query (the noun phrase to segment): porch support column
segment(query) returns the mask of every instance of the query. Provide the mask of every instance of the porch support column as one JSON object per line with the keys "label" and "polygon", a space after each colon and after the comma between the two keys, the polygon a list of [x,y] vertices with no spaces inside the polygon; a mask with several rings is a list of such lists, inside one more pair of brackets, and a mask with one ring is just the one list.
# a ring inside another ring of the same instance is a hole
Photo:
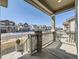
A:
{"label": "porch support column", "polygon": [[75,6],[76,16],[75,27],[76,25],[75,30],[75,41],[77,49],[77,54],[78,52],[78,0],[75,0]]}
{"label": "porch support column", "polygon": [[[0,30],[0,55],[1,53],[1,28]],[[1,55],[0,57],[1,59]]]}
{"label": "porch support column", "polygon": [[53,41],[56,41],[56,36],[55,25],[55,15],[52,15],[51,18],[52,18],[51,23],[52,27],[51,31],[53,32]]}

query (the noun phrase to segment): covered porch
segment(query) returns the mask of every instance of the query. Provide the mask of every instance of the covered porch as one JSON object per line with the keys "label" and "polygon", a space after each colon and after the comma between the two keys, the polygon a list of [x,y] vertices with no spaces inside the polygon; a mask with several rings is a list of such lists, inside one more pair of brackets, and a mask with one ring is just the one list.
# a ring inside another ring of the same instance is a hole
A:
{"label": "covered porch", "polygon": [[[61,34],[63,31],[61,33],[57,33],[56,28],[56,20],[55,16],[58,14],[62,13],[75,9],[76,11],[76,5],[77,7],[76,2],[75,0],[68,0],[70,1],[62,0],[25,0],[25,1],[38,9],[50,16],[51,16],[51,21],[52,25],[51,23],[52,28],[51,31],[53,35],[52,38],[53,36],[53,42],[45,47],[46,48],[42,49],[42,51],[35,54],[31,56],[27,56],[27,57],[25,55],[25,59],[26,58],[32,59],[30,58],[41,59],[47,59],[45,58],[50,59],[77,59],[77,54],[76,55],[72,52],[70,51],[75,51],[77,53],[77,40],[78,40],[77,36],[77,31],[75,31],[76,34],[73,35],[76,36],[74,43],[70,44],[70,41],[69,43],[65,41],[61,41],[62,39],[66,39],[66,40],[70,37],[66,37],[64,38],[59,36],[59,37],[56,35],[61,35]],[[77,22],[77,17],[76,19],[76,24]],[[23,59],[24,57],[20,58]],[[74,28],[77,29],[77,28],[78,27]],[[63,36],[65,34],[64,32]],[[71,40],[73,40],[72,38]],[[75,42],[75,46],[74,44]],[[77,27],[77,24],[76,25]]]}
{"label": "covered porch", "polygon": [[[38,32],[39,31],[32,33],[34,34],[24,34],[23,36],[25,35],[26,36],[30,35],[29,38],[31,40],[30,43],[31,44],[30,47],[28,44],[29,40],[24,43],[23,44],[25,48],[24,47],[25,52],[28,51],[29,53],[30,54],[25,53],[22,55],[18,52],[15,51],[15,47],[14,49],[11,53],[5,54],[8,52],[4,53],[5,55],[1,58],[6,59],[3,57],[7,57],[7,56],[14,59],[77,59],[77,39],[78,41],[77,35],[77,31],[76,34],[76,39],[75,37],[76,42],[72,43],[68,42],[66,42],[68,39],[69,38],[65,32],[64,34],[62,30],[60,33],[57,33],[55,26],[56,28],[56,23],[55,25],[56,21],[55,16],[60,13],[66,12],[70,10],[75,9],[75,5],[76,7],[75,2],[76,4],[75,0],[68,0],[70,1],[64,0],[24,0],[27,2],[37,8],[45,13],[50,16],[51,16],[52,28],[50,32],[40,32],[42,31]],[[65,41],[61,41],[61,39],[64,40],[62,39],[66,39]],[[29,46],[30,51],[28,49]],[[64,35],[66,36],[63,37],[63,35]],[[40,42],[35,41],[37,40]],[[24,40],[26,38],[25,36]],[[9,49],[6,50],[9,51]],[[38,47],[38,52],[37,50]],[[76,27],[75,29],[77,29]],[[62,32],[62,36],[61,35]],[[77,22],[77,19],[76,20]],[[18,56],[20,57],[17,57]]]}

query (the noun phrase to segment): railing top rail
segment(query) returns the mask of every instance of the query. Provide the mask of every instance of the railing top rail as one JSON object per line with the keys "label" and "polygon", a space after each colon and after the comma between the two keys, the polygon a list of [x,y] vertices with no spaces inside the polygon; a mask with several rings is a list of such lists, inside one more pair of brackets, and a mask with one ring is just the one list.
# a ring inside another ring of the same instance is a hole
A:
{"label": "railing top rail", "polygon": [[48,31],[46,32],[42,32],[42,34],[47,34],[52,33],[54,32]]}

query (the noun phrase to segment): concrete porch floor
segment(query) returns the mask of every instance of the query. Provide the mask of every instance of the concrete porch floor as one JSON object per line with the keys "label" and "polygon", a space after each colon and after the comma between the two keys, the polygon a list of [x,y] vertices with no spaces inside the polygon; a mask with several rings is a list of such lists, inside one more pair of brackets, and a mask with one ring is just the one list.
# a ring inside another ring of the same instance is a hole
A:
{"label": "concrete porch floor", "polygon": [[[77,59],[77,53],[76,48],[77,47],[73,46],[59,42],[55,42],[53,43],[47,47],[41,50],[43,51],[39,53],[37,53],[31,56],[29,55],[24,55],[24,56],[17,59]],[[67,49],[67,50],[66,51],[66,49]],[[71,49],[71,50],[70,51],[70,49]],[[71,54],[71,52],[72,52],[72,53]]]}
{"label": "concrete porch floor", "polygon": [[42,49],[42,52],[34,54],[35,55],[29,55],[27,54],[21,55],[21,53],[19,52],[14,51],[14,52],[4,55],[3,55],[1,59],[77,59],[77,54],[76,47],[74,46],[70,46],[72,45],[65,44],[61,42],[57,41],[58,42],[55,42],[46,47]]}

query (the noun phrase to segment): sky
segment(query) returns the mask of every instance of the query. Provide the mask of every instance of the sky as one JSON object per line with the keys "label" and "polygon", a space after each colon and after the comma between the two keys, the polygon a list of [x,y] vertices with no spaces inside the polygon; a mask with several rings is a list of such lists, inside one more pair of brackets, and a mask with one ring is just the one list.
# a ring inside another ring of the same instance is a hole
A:
{"label": "sky", "polygon": [[[1,14],[0,19],[2,20],[6,20],[7,19],[13,21],[18,24],[19,23],[23,23],[28,22],[26,23],[31,24],[44,25],[51,25],[51,17],[41,11],[29,4],[23,0],[8,0],[8,7],[9,8],[1,7],[0,11],[1,9]],[[69,18],[75,15],[75,11],[73,10],[71,10],[71,11],[63,13],[56,15],[56,27],[61,27],[64,21]]]}

